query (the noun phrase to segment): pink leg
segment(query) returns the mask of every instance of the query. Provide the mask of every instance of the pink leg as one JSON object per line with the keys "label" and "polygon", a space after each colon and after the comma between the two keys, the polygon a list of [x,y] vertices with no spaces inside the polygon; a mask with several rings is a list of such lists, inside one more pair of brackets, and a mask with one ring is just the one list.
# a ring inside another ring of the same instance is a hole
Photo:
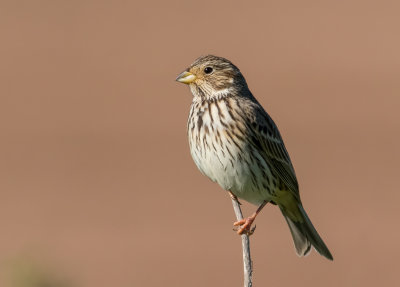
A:
{"label": "pink leg", "polygon": [[251,215],[251,216],[239,221],[233,223],[235,224],[232,225],[237,226],[241,226],[241,228],[236,232],[240,235],[245,234],[250,235],[254,232],[254,228],[252,231],[251,226],[255,219],[258,214],[268,202],[266,201],[265,201],[257,208],[256,212]]}

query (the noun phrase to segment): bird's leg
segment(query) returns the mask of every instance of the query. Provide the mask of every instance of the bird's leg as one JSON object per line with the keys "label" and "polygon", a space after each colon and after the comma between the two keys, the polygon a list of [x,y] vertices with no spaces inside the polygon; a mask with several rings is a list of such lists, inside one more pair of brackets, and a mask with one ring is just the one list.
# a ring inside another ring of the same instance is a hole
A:
{"label": "bird's leg", "polygon": [[236,195],[235,195],[230,191],[228,191],[229,195],[230,195],[231,199],[235,200],[239,205],[242,205],[239,201]]}
{"label": "bird's leg", "polygon": [[245,234],[249,235],[253,234],[255,228],[251,229],[251,226],[255,219],[258,214],[268,202],[269,201],[265,201],[257,208],[256,212],[251,215],[251,216],[239,221],[233,223],[235,224],[232,225],[236,226],[240,226],[240,229],[236,232],[240,235]]}

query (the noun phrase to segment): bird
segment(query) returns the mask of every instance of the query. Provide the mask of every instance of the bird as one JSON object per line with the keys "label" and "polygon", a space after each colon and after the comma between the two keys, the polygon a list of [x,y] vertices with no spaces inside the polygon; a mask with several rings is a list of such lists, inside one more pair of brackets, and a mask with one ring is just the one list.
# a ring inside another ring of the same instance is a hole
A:
{"label": "bird", "polygon": [[237,233],[250,235],[255,231],[251,226],[256,217],[267,203],[278,206],[288,224],[293,240],[297,255],[301,257],[309,254],[312,247],[320,254],[328,259],[333,260],[332,254],[314,227],[303,207],[299,192],[299,187],[294,168],[277,126],[270,116],[252,94],[243,75],[237,66],[227,59],[212,55],[206,55],[198,58],[184,71],[177,76],[176,81],[188,85],[193,96],[187,124],[187,133],[191,155],[200,172],[218,184],[236,200],[241,199],[257,206],[257,210],[250,216],[233,224],[238,228]]}

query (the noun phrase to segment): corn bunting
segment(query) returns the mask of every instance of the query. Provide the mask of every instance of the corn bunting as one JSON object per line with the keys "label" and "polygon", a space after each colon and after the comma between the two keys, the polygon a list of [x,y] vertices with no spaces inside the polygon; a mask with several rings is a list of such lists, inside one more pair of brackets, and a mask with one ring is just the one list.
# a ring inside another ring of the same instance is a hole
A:
{"label": "corn bunting", "polygon": [[233,224],[240,227],[238,233],[252,234],[251,225],[260,211],[268,202],[278,206],[287,222],[292,235],[296,251],[300,257],[308,254],[312,246],[322,255],[333,261],[332,255],[312,224],[303,207],[300,197],[298,184],[293,166],[278,129],[275,123],[251,93],[243,76],[238,68],[228,60],[220,57],[210,55],[199,58],[187,69],[178,76],[177,81],[189,85],[193,98],[187,125],[189,144],[192,157],[199,170],[213,181],[217,183],[235,199],[239,198],[258,206],[256,212],[248,218]]}

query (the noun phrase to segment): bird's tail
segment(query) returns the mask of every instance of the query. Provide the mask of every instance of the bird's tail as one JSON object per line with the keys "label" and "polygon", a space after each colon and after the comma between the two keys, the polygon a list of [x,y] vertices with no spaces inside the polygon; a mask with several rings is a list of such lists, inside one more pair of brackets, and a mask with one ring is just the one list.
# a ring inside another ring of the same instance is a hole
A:
{"label": "bird's tail", "polygon": [[[282,206],[280,206],[281,211],[285,218],[287,222],[291,232],[293,239],[296,251],[299,256],[304,256],[308,254],[311,249],[311,244],[318,252],[318,253],[330,260],[334,260],[329,250],[317,232],[310,220],[301,203],[298,202],[295,208],[299,209],[294,212],[289,212]],[[292,209],[295,205],[291,205]]]}

